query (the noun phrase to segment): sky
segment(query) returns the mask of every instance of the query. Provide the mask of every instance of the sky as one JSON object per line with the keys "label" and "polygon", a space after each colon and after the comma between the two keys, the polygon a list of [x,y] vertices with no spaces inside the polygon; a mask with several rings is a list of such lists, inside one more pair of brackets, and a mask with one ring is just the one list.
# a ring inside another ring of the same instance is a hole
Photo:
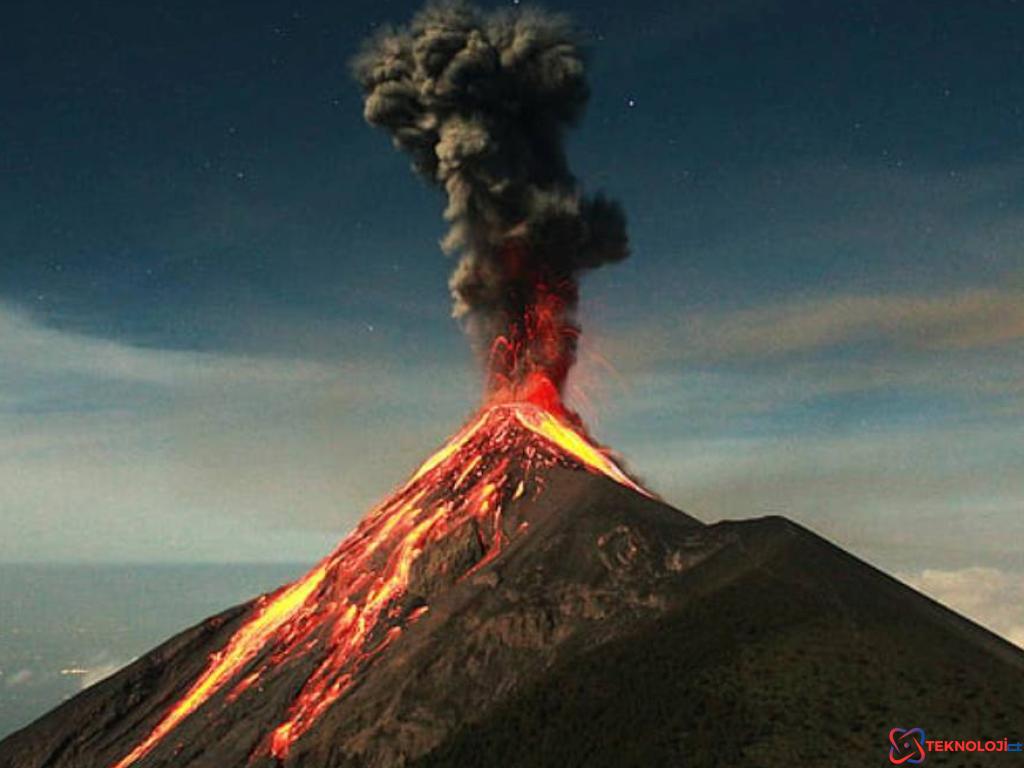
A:
{"label": "sky", "polygon": [[[706,521],[781,513],[941,598],[989,595],[977,614],[1024,639],[1024,612],[1006,608],[1005,594],[1024,594],[1024,22],[1024,6],[1012,0],[818,3],[780,1],[566,0],[548,6],[573,15],[589,51],[592,95],[588,114],[569,140],[570,160],[582,185],[619,198],[629,214],[632,257],[583,280],[583,348],[569,392],[594,433],[666,500]],[[449,307],[441,195],[416,178],[385,136],[366,125],[347,63],[367,34],[407,19],[419,5],[407,2],[57,2],[5,6],[5,65],[0,74],[0,496],[0,562],[291,562],[317,559],[460,425],[478,403],[480,375]]]}

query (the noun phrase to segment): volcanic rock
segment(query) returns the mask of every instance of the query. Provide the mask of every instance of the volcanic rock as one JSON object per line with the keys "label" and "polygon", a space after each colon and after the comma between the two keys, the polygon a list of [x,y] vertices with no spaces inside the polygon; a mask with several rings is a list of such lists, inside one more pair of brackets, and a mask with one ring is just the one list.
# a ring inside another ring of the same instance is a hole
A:
{"label": "volcanic rock", "polygon": [[[939,739],[1016,737],[1024,720],[1024,652],[781,516],[705,525],[617,478],[588,465],[536,431],[523,431],[503,415],[499,423],[485,421],[402,493],[417,493],[415,482],[439,480],[448,495],[466,463],[465,449],[486,448],[478,480],[495,486],[486,515],[469,514],[438,538],[422,537],[410,564],[402,547],[373,562],[407,563],[400,580],[379,612],[369,611],[375,587],[359,581],[345,592],[329,557],[326,575],[298,610],[219,687],[131,762],[141,768],[222,768],[231,766],[345,768],[516,766],[542,767],[881,765],[887,761],[890,728],[920,726]],[[111,768],[151,736],[248,624],[287,593],[279,592],[215,616],[175,638],[0,743],[0,768]],[[376,622],[336,664],[344,605]],[[293,718],[326,668],[339,693],[311,717]],[[291,716],[300,734],[275,751],[271,738]],[[928,762],[960,766],[956,755],[934,754]],[[528,473],[515,468],[528,451],[536,460]],[[503,429],[500,449],[489,441]]]}

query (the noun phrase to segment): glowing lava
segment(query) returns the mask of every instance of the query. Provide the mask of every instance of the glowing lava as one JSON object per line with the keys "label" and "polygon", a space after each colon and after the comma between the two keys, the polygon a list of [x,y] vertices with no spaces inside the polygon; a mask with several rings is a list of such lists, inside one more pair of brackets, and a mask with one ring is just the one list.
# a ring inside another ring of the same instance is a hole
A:
{"label": "glowing lava", "polygon": [[126,768],[147,755],[179,724],[202,707],[215,708],[228,706],[278,666],[302,658],[313,661],[313,670],[279,723],[255,752],[284,758],[293,744],[351,687],[358,674],[392,643],[404,628],[430,609],[424,596],[410,593],[410,573],[423,550],[452,532],[470,524],[482,554],[459,578],[495,559],[510,539],[526,529],[516,521],[513,507],[521,497],[534,498],[542,491],[543,480],[536,470],[557,466],[601,474],[636,491],[646,493],[573,423],[565,410],[548,408],[550,392],[545,391],[533,402],[500,402],[487,407],[421,466],[403,487],[371,511],[338,548],[301,579],[255,601],[247,618],[180,699],[163,716],[146,738],[113,767]]}

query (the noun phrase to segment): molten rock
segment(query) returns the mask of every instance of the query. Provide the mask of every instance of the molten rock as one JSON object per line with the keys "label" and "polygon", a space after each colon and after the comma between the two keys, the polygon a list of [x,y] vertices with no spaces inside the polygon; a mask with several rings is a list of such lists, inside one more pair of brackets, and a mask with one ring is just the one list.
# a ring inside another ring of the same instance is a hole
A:
{"label": "molten rock", "polygon": [[392,496],[372,511],[334,552],[296,582],[190,629],[0,744],[0,768],[213,768],[249,765],[343,767],[731,765],[787,766],[816,762],[825,749],[831,766],[876,764],[886,756],[885,734],[895,725],[918,725],[941,734],[1002,734],[1021,722],[1024,653],[782,518],[706,526],[652,498],[563,414],[529,403],[506,402],[484,409]]}

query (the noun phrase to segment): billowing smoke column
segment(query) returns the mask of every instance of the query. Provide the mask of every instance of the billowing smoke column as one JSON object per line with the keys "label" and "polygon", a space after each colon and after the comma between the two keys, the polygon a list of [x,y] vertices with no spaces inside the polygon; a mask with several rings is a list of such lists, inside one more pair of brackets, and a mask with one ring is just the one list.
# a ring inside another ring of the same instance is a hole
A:
{"label": "billowing smoke column", "polygon": [[451,224],[442,247],[460,258],[450,280],[455,316],[462,319],[487,363],[489,397],[558,398],[574,359],[579,329],[574,319],[580,272],[622,259],[628,254],[624,215],[618,204],[603,197],[583,197],[566,161],[563,132],[581,116],[588,96],[583,55],[566,20],[534,9],[483,14],[464,3],[432,4],[416,16],[408,28],[388,31],[369,42],[352,66],[365,94],[364,118],[389,132],[396,146],[410,154],[416,171],[445,189],[448,201],[444,216]]}

